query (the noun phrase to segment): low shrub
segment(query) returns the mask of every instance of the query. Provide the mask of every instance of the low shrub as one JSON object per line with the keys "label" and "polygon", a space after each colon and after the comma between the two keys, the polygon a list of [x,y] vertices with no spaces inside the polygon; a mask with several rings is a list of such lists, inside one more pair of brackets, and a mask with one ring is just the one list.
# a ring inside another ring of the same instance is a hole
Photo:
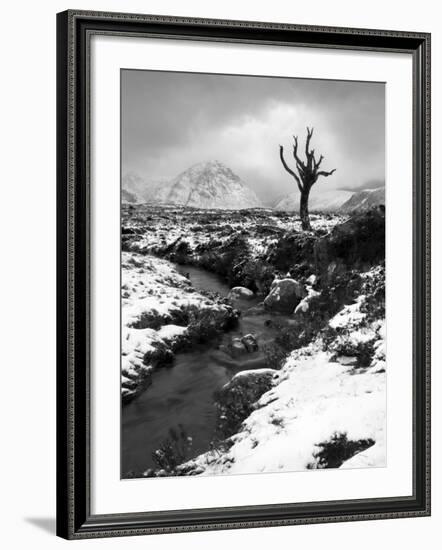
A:
{"label": "low shrub", "polygon": [[280,345],[273,343],[264,346],[263,349],[265,360],[266,367],[271,368],[276,370],[280,370],[284,364],[288,354],[287,350],[284,350]]}
{"label": "low shrub", "polygon": [[139,329],[144,329],[148,328],[152,329],[157,330],[161,327],[168,322],[168,318],[160,315],[158,311],[153,309],[149,311],[143,311],[139,317],[130,325],[132,328]]}
{"label": "low shrub", "polygon": [[188,314],[188,320],[187,337],[194,343],[204,343],[214,338],[223,331],[228,330],[236,325],[238,317],[235,311],[229,307],[225,307],[222,309],[215,309],[211,308],[203,309],[189,309]]}
{"label": "low shrub", "polygon": [[315,461],[307,465],[308,470],[309,469],[338,468],[346,461],[358,453],[363,451],[375,444],[374,439],[349,440],[346,433],[335,433],[329,441],[321,442],[317,446],[320,450],[313,455]]}
{"label": "low shrub", "polygon": [[373,272],[371,276],[365,278],[362,285],[361,294],[365,294],[365,299],[361,305],[361,312],[366,313],[366,322],[368,323],[377,319],[385,318],[385,266],[383,264]]}
{"label": "low shrub", "polygon": [[357,366],[362,367],[369,367],[375,351],[374,345],[376,340],[374,337],[371,339],[363,341],[359,341],[354,339],[351,334],[347,335],[339,336],[331,345],[329,349],[333,352],[331,359],[336,360],[339,356],[354,357],[357,359]]}
{"label": "low shrub", "polygon": [[310,233],[293,231],[286,233],[271,247],[267,256],[267,262],[279,270],[286,271],[293,269],[297,272],[302,272],[309,271],[311,274],[314,256],[314,244],[318,237]]}
{"label": "low shrub", "polygon": [[265,371],[258,371],[239,377],[235,377],[225,386],[214,394],[218,415],[215,435],[219,439],[224,439],[236,433],[244,420],[249,416],[254,409],[256,401],[273,386],[273,372]]}
{"label": "low shrub", "polygon": [[331,262],[344,265],[348,269],[363,269],[384,260],[385,256],[385,215],[378,209],[373,209],[366,212],[356,214],[345,222],[334,227],[331,233],[318,240],[314,247],[314,252],[317,269],[321,272],[325,272]]}
{"label": "low shrub", "polygon": [[172,260],[179,264],[186,264],[190,262],[192,255],[192,251],[190,246],[187,241],[180,240],[177,244],[174,249]]}
{"label": "low shrub", "polygon": [[[178,466],[184,462],[185,462],[192,447],[193,440],[187,433],[183,425],[179,424],[176,428],[169,428],[169,437],[165,439],[158,449],[152,453],[152,459],[158,468],[168,474],[173,474]],[[159,472],[157,473],[161,475],[163,473]]]}

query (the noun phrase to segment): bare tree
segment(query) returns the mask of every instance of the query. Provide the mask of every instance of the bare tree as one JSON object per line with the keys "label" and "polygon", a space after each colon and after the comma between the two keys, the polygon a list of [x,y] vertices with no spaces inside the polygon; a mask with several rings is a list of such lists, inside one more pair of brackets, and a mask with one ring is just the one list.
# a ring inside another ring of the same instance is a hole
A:
{"label": "bare tree", "polygon": [[322,154],[317,161],[315,158],[315,150],[310,148],[310,143],[313,133],[313,128],[309,129],[307,126],[307,134],[305,148],[306,162],[302,161],[298,154],[298,137],[294,135],[293,155],[296,164],[297,174],[287,165],[284,156],[284,150],[282,145],[280,145],[280,159],[285,169],[295,180],[300,191],[300,216],[303,230],[311,230],[308,207],[309,194],[312,187],[321,175],[327,177],[334,173],[336,169],[329,171],[320,171],[319,168],[324,158]]}

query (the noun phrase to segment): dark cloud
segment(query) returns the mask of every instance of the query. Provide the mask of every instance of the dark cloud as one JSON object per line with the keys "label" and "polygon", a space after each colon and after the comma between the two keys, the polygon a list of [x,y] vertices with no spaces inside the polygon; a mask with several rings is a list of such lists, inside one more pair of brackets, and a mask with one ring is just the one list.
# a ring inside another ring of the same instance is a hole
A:
{"label": "dark cloud", "polygon": [[304,138],[306,124],[315,126],[314,147],[326,157],[324,167],[337,167],[336,177],[326,182],[329,188],[356,188],[371,180],[384,178],[385,120],[384,84],[370,83],[185,73],[125,70],[122,74],[122,151],[123,173],[134,172],[147,179],[170,178],[197,162],[217,158],[232,168],[265,200],[270,201],[282,194],[293,191],[293,183],[282,169],[277,154],[279,142],[289,147],[292,134],[298,134]]}

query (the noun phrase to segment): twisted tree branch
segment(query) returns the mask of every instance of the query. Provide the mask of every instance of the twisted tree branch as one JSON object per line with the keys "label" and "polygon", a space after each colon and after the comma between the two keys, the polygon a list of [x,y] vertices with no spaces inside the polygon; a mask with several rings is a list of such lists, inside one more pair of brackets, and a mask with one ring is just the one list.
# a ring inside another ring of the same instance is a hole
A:
{"label": "twisted tree branch", "polygon": [[299,190],[302,192],[304,189],[301,183],[300,179],[293,170],[291,170],[289,166],[287,164],[284,157],[283,147],[284,146],[280,145],[280,158],[283,165],[286,171],[296,180]]}
{"label": "twisted tree branch", "polygon": [[316,171],[319,167],[321,163],[324,159],[323,155],[320,155],[320,157],[316,163],[315,161],[315,169]]}
{"label": "twisted tree branch", "polygon": [[306,168],[306,166],[302,160],[298,155],[298,140],[297,136],[293,136],[294,141],[293,150],[293,155],[296,162],[301,168],[304,172]]}
{"label": "twisted tree branch", "polygon": [[334,169],[328,172],[324,171],[320,171],[316,173],[316,179],[320,176],[328,177],[329,176],[333,174],[336,170],[337,169]]}
{"label": "twisted tree branch", "polygon": [[313,126],[310,130],[307,126],[307,135],[305,147],[305,152],[308,160],[310,155],[309,152],[310,141],[313,134],[314,129]]}

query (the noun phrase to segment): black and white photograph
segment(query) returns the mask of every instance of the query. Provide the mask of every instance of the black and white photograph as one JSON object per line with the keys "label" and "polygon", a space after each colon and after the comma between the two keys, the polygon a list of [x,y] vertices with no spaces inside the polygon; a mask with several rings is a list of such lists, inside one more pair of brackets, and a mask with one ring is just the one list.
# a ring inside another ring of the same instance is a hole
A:
{"label": "black and white photograph", "polygon": [[140,478],[271,473],[332,468],[381,468],[386,466],[386,421],[385,222],[385,83],[154,71],[121,70],[121,478]]}
{"label": "black and white photograph", "polygon": [[359,10],[348,0],[306,2],[119,0],[38,3],[26,0],[3,6],[2,52],[3,208],[2,360],[4,366],[1,539],[5,550],[60,550],[69,541],[85,541],[88,550],[140,549],[171,550],[281,549],[336,550],[418,549],[442,537],[442,495],[438,465],[442,457],[442,368],[442,191],[442,163],[431,153],[442,149],[442,38],[439,1],[397,4],[376,0]]}

